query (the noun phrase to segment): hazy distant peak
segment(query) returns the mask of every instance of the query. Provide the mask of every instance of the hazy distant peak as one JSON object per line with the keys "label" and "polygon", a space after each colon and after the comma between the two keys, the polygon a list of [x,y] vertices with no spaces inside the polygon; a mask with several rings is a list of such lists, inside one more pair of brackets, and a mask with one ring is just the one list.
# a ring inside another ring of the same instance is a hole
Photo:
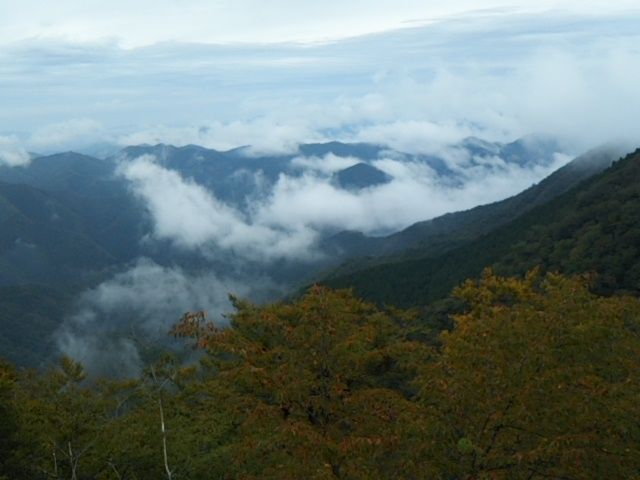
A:
{"label": "hazy distant peak", "polygon": [[390,182],[392,178],[384,172],[369,164],[362,162],[335,173],[333,177],[333,181],[342,188],[349,190],[358,190],[384,184]]}

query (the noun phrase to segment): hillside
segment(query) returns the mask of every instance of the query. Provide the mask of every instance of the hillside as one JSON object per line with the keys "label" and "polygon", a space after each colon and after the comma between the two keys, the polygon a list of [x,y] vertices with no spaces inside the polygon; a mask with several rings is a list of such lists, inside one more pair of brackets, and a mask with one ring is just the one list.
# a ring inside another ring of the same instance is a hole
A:
{"label": "hillside", "polygon": [[358,294],[381,303],[388,303],[406,306],[424,304],[447,295],[453,287],[466,278],[476,277],[484,267],[493,266],[499,273],[520,274],[537,265],[544,269],[566,273],[594,272],[598,274],[595,287],[598,291],[606,293],[621,291],[638,292],[640,288],[640,203],[640,150],[615,163],[611,168],[548,202],[539,206],[495,230],[458,248],[438,256],[423,258],[419,257],[381,264],[355,272],[330,276],[323,282],[334,287],[353,287]]}
{"label": "hillside", "polygon": [[52,334],[72,304],[74,291],[40,285],[28,285],[0,286],[0,325],[0,350],[3,358],[11,359],[22,366],[33,367],[41,366],[44,359],[54,351],[55,344]]}
{"label": "hillside", "polygon": [[32,282],[61,282],[74,280],[88,271],[103,269],[115,261],[111,254],[93,239],[81,217],[53,195],[26,185],[13,185],[0,182],[0,285],[21,284]]}
{"label": "hillside", "polygon": [[[118,173],[118,166],[146,154],[154,156],[157,164],[204,188],[218,200],[237,210],[239,217],[267,201],[282,177],[293,179],[307,177],[354,194],[370,191],[383,183],[394,181],[393,176],[375,167],[382,158],[395,158],[397,162],[422,163],[441,175],[437,181],[451,182],[449,175],[465,176],[464,170],[451,171],[444,158],[405,154],[377,145],[330,143],[301,145],[296,153],[257,156],[245,148],[222,152],[197,146],[144,145],[125,148],[118,157],[102,160],[71,152],[35,157],[28,166],[0,168],[0,287],[5,287],[0,302],[0,336],[4,354],[22,365],[34,365],[51,353],[51,342],[32,342],[32,336],[14,335],[16,318],[29,325],[35,338],[50,338],[57,327],[72,314],[82,293],[136,267],[141,258],[165,269],[198,276],[207,271],[214,276],[232,276],[229,290],[256,283],[254,300],[277,297],[295,285],[305,282],[319,271],[336,265],[344,256],[367,253],[366,248],[346,250],[339,255],[320,255],[312,259],[248,260],[211,242],[203,249],[184,249],[167,239],[154,237],[154,217],[145,199],[138,196],[130,181]],[[534,139],[524,139],[505,145],[468,139],[455,147],[464,151],[471,168],[500,168],[508,163],[536,166],[547,164],[557,146]],[[428,222],[426,238],[447,231],[461,235],[477,236],[476,226],[486,228],[492,224],[488,214],[476,221],[457,221],[448,223]],[[568,173],[557,189],[595,171],[601,163],[609,161],[604,154],[591,165]],[[396,236],[410,239],[422,235],[422,223]],[[112,312],[100,313],[100,324],[117,323]],[[334,228],[317,231],[321,239],[336,232]],[[129,316],[139,321],[147,313],[143,309]],[[492,213],[497,223],[507,210],[503,209]],[[504,155],[504,161],[487,162],[497,155]],[[509,212],[517,214],[524,210],[516,205]],[[405,240],[397,242],[395,236],[389,241],[405,246]],[[537,196],[551,195],[549,188]],[[173,321],[171,312],[162,321]]]}
{"label": "hillside", "polygon": [[359,163],[337,172],[333,177],[334,183],[340,187],[346,189],[357,190],[387,183],[392,179],[388,175],[376,168],[366,163]]}
{"label": "hillside", "polygon": [[354,258],[339,268],[333,275],[346,274],[378,264],[412,258],[438,255],[481,236],[567,191],[584,180],[606,169],[614,161],[626,153],[623,147],[612,145],[606,145],[590,151],[578,157],[540,182],[517,195],[491,204],[479,206],[465,211],[450,213],[430,220],[417,223],[397,233],[384,237],[369,237],[357,232],[343,232],[326,240],[323,247],[334,255]]}

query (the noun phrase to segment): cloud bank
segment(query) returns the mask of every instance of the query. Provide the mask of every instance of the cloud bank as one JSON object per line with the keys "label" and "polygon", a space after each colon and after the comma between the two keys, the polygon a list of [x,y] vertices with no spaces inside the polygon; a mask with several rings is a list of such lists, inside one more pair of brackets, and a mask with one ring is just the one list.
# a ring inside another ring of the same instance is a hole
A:
{"label": "cloud bank", "polygon": [[79,42],[31,39],[13,43],[0,51],[0,101],[4,107],[0,122],[0,131],[20,133],[24,148],[51,151],[86,144],[87,139],[121,145],[145,143],[197,144],[222,150],[251,144],[260,152],[293,151],[298,143],[330,139],[371,141],[406,151],[425,151],[471,134],[493,140],[516,138],[532,132],[550,133],[574,145],[576,153],[615,137],[640,138],[640,96],[635,85],[640,73],[639,9],[623,10],[612,7],[596,16],[585,12],[500,10],[470,13],[418,26],[317,44],[219,44],[168,42],[125,50],[112,41]]}
{"label": "cloud bank", "polygon": [[224,323],[223,314],[233,311],[228,298],[230,293],[243,297],[249,294],[252,288],[248,284],[217,276],[211,272],[189,273],[176,266],[161,266],[148,259],[140,259],[135,265],[93,289],[86,291],[77,301],[76,313],[66,321],[56,335],[56,340],[61,352],[83,362],[91,373],[125,376],[137,375],[142,365],[141,353],[167,344],[169,331],[186,311],[207,310],[211,319]]}
{"label": "cloud bank", "polygon": [[197,248],[206,253],[209,243],[215,253],[219,248],[236,252],[242,257],[254,260],[266,260],[287,256],[294,252],[296,256],[302,257],[315,255],[310,251],[306,252],[306,248],[312,244],[316,234],[304,224],[295,225],[257,222],[255,223],[235,209],[218,200],[212,192],[190,180],[182,178],[179,173],[165,168],[155,163],[155,157],[147,155],[121,164],[119,173],[132,183],[133,191],[144,200],[154,222],[154,234],[157,238],[171,240],[179,247],[190,249]]}
{"label": "cloud bank", "polygon": [[342,189],[334,183],[332,175],[336,170],[357,163],[357,159],[329,154],[324,157],[295,157],[290,163],[295,167],[307,167],[299,174],[282,173],[274,184],[264,185],[266,190],[251,198],[245,213],[217,199],[215,193],[161,165],[150,155],[121,161],[119,173],[130,182],[133,192],[143,200],[153,221],[153,236],[158,239],[172,241],[178,248],[201,251],[205,256],[215,257],[221,249],[250,261],[267,262],[285,258],[300,260],[317,260],[316,242],[325,235],[343,230],[357,230],[369,234],[387,234],[426,219],[498,200],[519,192],[566,163],[570,157],[560,154],[552,164],[534,164],[520,165],[506,162],[500,158],[472,158],[468,151],[458,149],[447,156],[449,168],[458,173],[455,181],[440,176],[426,163],[413,159],[383,157],[372,162],[373,166],[389,175],[391,182],[356,191]]}

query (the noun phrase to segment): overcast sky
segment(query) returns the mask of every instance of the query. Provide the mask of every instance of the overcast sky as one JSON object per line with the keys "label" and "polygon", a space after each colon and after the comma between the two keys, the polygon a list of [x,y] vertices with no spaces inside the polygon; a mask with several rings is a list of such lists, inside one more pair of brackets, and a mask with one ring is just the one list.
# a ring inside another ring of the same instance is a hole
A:
{"label": "overcast sky", "polygon": [[321,2],[301,0],[114,0],[107,2],[100,0],[59,0],[55,2],[44,2],[37,0],[3,0],[0,24],[0,38],[6,43],[35,38],[56,38],[72,41],[113,41],[125,47],[136,47],[168,41],[203,43],[238,42],[252,43],[294,41],[318,41],[348,37],[398,28],[416,22],[430,22],[457,15],[477,14],[483,10],[506,9],[533,12],[554,9],[583,14],[621,13],[637,7],[637,1],[630,0],[539,0],[535,2],[519,0],[400,0],[325,0]]}
{"label": "overcast sky", "polygon": [[333,138],[383,142],[407,150],[421,150],[435,142],[452,142],[471,133],[501,141],[543,129],[562,137],[580,149],[615,136],[637,137],[640,130],[638,82],[640,78],[640,8],[635,0],[593,1],[521,1],[331,0],[320,2],[285,0],[202,0],[70,1],[0,0],[0,154],[17,160],[27,149],[45,152],[83,147],[93,143],[197,143],[221,149],[250,143],[264,149],[286,149],[298,142]]}

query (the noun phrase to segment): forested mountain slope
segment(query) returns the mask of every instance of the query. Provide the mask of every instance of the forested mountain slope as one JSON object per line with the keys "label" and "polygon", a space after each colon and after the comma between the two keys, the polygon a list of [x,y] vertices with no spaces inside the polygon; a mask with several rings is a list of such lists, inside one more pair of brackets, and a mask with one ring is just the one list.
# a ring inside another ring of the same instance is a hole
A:
{"label": "forested mountain slope", "polygon": [[584,182],[568,192],[479,238],[440,256],[425,258],[412,258],[378,265],[349,274],[338,274],[327,278],[324,283],[336,287],[353,287],[358,294],[381,303],[388,303],[406,306],[424,304],[447,295],[453,287],[465,279],[477,276],[483,268],[492,266],[500,273],[519,274],[535,266],[570,274],[585,272],[597,273],[595,288],[602,293],[625,291],[637,293],[640,289],[640,180],[640,150],[637,150],[602,173]]}
{"label": "forested mountain slope", "polygon": [[54,195],[26,185],[4,183],[0,181],[0,285],[22,284],[34,281],[49,282],[56,282],[76,280],[87,271],[104,268],[115,261],[112,255],[95,240],[80,215],[60,201]]}
{"label": "forested mountain slope", "polygon": [[[153,155],[157,164],[206,189],[218,200],[226,202],[239,212],[269,197],[280,176],[324,175],[321,180],[347,191],[365,191],[391,179],[388,175],[375,167],[381,158],[396,158],[400,161],[428,165],[438,176],[438,181],[454,183],[462,171],[450,171],[445,160],[428,156],[404,154],[378,145],[331,143],[301,145],[298,152],[279,156],[251,156],[241,148],[224,153],[196,146],[174,147],[167,145],[127,147],[118,157],[103,160],[71,152],[35,157],[29,165],[18,167],[0,166],[0,327],[1,354],[22,365],[36,365],[50,354],[51,341],[33,342],[33,338],[51,339],[52,331],[73,313],[74,302],[82,293],[135,266],[138,259],[149,259],[159,265],[197,275],[206,270],[216,273],[238,270],[239,280],[234,284],[250,283],[252,278],[266,276],[276,284],[274,296],[307,280],[318,271],[337,264],[345,256],[319,255],[314,263],[307,261],[239,262],[234,254],[211,244],[206,254],[174,247],[171,241],[154,237],[154,218],[144,200],[136,194],[131,182],[119,172],[119,167],[142,155]],[[469,238],[475,238],[496,222],[522,212],[533,200],[526,196],[518,205],[477,209],[487,213],[470,220],[463,214],[415,226],[389,239],[392,244],[402,245],[427,231],[426,238],[442,238],[440,245],[449,247]],[[534,166],[549,165],[558,146],[530,138],[503,145],[468,139],[455,147],[466,152],[471,167],[492,169],[513,164]],[[536,198],[555,194],[573,182],[602,168],[612,159],[604,152],[574,170],[566,169],[566,176],[549,187],[550,180],[540,183]],[[341,156],[340,170],[320,174],[313,169],[316,163],[329,162]],[[362,254],[367,252],[356,243],[340,255]],[[320,238],[334,234],[336,230],[319,231]],[[300,156],[311,158],[311,164],[300,161]],[[502,160],[490,163],[498,154]],[[32,335],[24,335],[26,325]]]}
{"label": "forested mountain slope", "polygon": [[[611,163],[627,153],[622,146],[610,144],[592,150],[578,157],[540,182],[517,195],[491,204],[479,206],[469,210],[445,214],[434,219],[417,223],[397,233],[384,237],[367,237],[357,232],[344,232],[326,240],[325,245],[326,249],[336,254],[354,258],[336,270],[335,274],[346,274],[378,264],[406,259],[438,255],[483,235],[567,191],[584,180],[606,169]],[[377,257],[391,255],[396,258]],[[374,258],[363,258],[370,255]]]}

